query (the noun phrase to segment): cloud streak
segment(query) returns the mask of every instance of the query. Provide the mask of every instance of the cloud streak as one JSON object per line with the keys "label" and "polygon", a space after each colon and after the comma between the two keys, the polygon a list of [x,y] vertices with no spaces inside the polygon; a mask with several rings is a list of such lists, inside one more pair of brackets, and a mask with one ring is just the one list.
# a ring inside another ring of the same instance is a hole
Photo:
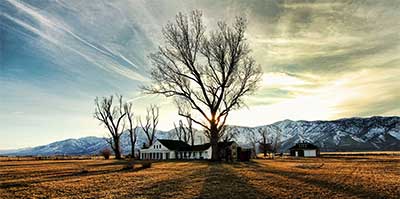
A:
{"label": "cloud streak", "polygon": [[[61,48],[65,48],[72,51],[94,65],[110,72],[114,72],[134,80],[143,81],[148,79],[138,72],[129,68],[138,69],[138,66],[120,53],[114,53],[106,47],[101,46],[101,44],[93,44],[72,31],[70,27],[64,23],[57,20],[49,16],[42,14],[29,6],[14,0],[7,0],[8,3],[15,7],[18,12],[22,12],[31,19],[35,20],[39,24],[37,28],[22,21],[15,17],[13,17],[6,13],[2,13],[6,18],[27,29],[37,35]],[[128,65],[128,67],[124,67],[123,64]],[[122,64],[120,60],[123,60]]]}
{"label": "cloud streak", "polygon": [[[310,1],[257,1],[170,1],[166,2],[137,0],[131,1],[97,1],[60,0],[47,2],[6,0],[0,3],[0,25],[2,50],[0,72],[0,110],[0,118],[6,119],[11,124],[3,128],[19,137],[32,135],[29,130],[37,134],[42,131],[36,143],[48,136],[46,142],[65,138],[69,132],[78,138],[83,133],[103,135],[91,114],[94,97],[121,93],[137,107],[137,115],[143,114],[147,105],[153,103],[162,105],[160,127],[167,130],[176,119],[176,111],[171,99],[140,94],[139,85],[148,84],[150,67],[146,56],[162,43],[161,27],[173,18],[178,11],[188,12],[194,9],[203,10],[207,28],[214,28],[217,21],[224,20],[231,22],[236,15],[245,15],[249,22],[246,37],[252,49],[252,54],[264,72],[263,81],[255,95],[246,98],[248,107],[230,114],[229,124],[260,125],[284,119],[334,119],[344,117],[382,115],[399,115],[400,65],[400,1],[357,1],[347,0],[331,2],[322,0]],[[0,149],[9,147],[10,141],[0,141]],[[51,118],[57,118],[63,121],[74,121],[65,125]],[[64,130],[57,134],[57,128]],[[0,129],[0,136],[5,132]]]}

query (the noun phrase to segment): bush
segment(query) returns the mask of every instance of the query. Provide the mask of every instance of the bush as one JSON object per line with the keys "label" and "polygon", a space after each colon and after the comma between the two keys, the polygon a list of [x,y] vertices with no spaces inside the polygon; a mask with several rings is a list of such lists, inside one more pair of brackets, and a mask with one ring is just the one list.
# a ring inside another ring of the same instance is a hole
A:
{"label": "bush", "polygon": [[111,153],[110,149],[107,148],[103,149],[100,153],[100,155],[102,155],[106,161],[107,160],[110,158]]}
{"label": "bush", "polygon": [[134,170],[135,168],[134,161],[129,161],[123,168],[122,170]]}
{"label": "bush", "polygon": [[144,169],[149,168],[151,168],[152,163],[150,162],[143,162],[142,165],[143,170]]}

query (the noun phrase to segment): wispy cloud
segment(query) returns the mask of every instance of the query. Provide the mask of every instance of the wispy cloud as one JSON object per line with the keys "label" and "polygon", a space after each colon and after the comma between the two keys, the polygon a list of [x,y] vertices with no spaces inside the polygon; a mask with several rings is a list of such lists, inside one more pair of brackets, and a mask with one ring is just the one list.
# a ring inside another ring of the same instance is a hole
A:
{"label": "wispy cloud", "polygon": [[34,20],[38,25],[36,27],[6,13],[2,13],[6,18],[25,28],[35,34],[41,37],[45,40],[41,45],[46,45],[46,42],[50,42],[56,45],[60,48],[65,48],[72,51],[92,64],[110,72],[116,73],[134,80],[144,81],[148,79],[136,70],[139,67],[119,52],[115,52],[107,47],[102,46],[101,42],[97,41],[97,45],[92,43],[76,33],[73,32],[71,27],[70,27],[65,23],[51,16],[44,14],[25,4],[18,1],[10,0],[5,0],[10,4],[15,7],[17,11],[23,13],[32,20]]}
{"label": "wispy cloud", "polygon": [[[150,67],[146,56],[162,43],[161,28],[180,11],[186,12],[196,9],[203,10],[207,27],[212,29],[218,20],[232,21],[235,15],[246,15],[249,22],[246,36],[256,60],[263,68],[264,74],[260,89],[252,96],[246,98],[248,107],[230,114],[229,124],[258,125],[285,119],[333,119],[343,117],[379,115],[399,115],[400,65],[400,11],[400,3],[396,1],[292,1],[192,1],[81,1],[77,0],[35,1],[4,0],[0,6],[0,30],[2,34],[2,48],[0,72],[0,117],[8,121],[4,129],[21,137],[30,135],[34,132],[39,135],[35,143],[40,143],[40,138],[49,137],[55,141],[74,132],[77,138],[83,132],[103,133],[92,116],[93,97],[121,93],[134,104],[137,115],[143,115],[147,106],[151,103],[161,105],[161,128],[168,129],[176,119],[176,110],[172,100],[157,96],[147,96],[140,93],[137,85],[148,84]],[[0,140],[0,148],[11,141]],[[56,122],[55,118],[68,123]]]}

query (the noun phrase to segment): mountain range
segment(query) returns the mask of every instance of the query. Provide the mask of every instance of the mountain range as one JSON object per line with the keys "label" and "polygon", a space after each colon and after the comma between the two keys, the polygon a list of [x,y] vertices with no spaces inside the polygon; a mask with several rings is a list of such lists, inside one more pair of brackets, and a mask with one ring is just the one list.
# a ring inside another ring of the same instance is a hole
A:
{"label": "mountain range", "polygon": [[[285,152],[296,143],[301,142],[310,142],[320,147],[321,151],[377,151],[400,150],[400,117],[387,117],[375,116],[367,118],[350,118],[327,121],[297,121],[287,120],[276,122],[272,124],[254,127],[233,126],[229,126],[229,131],[235,131],[236,133],[234,140],[244,147],[250,146],[248,136],[250,131],[257,132],[262,128],[266,129],[269,137],[278,137],[280,142],[280,151]],[[108,147],[108,144],[104,138],[91,136],[77,139],[68,139],[51,143],[47,145],[20,149],[0,151],[0,155],[13,155],[18,156],[35,155],[87,155],[98,154],[103,149]],[[129,155],[130,151],[129,133],[124,133],[121,138],[122,152]],[[174,139],[174,129],[167,131],[157,131],[157,138],[164,139]],[[146,141],[146,137],[142,131],[139,131],[136,146],[137,149],[141,148]],[[204,137],[199,130],[196,137],[196,143],[201,143]],[[255,136],[260,136],[255,132]]]}

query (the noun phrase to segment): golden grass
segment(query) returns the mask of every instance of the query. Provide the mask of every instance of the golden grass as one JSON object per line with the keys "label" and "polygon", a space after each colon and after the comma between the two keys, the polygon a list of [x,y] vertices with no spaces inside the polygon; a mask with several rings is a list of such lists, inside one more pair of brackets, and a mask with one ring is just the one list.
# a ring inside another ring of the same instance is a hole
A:
{"label": "golden grass", "polygon": [[104,160],[71,160],[29,161],[0,161],[0,198],[159,198],[323,198],[398,198],[400,194],[400,157],[386,156],[370,156],[359,158],[350,158],[281,159],[269,160],[258,160],[248,163],[223,164],[204,162],[154,162],[151,168],[134,171],[121,170],[125,165],[126,161]]}

